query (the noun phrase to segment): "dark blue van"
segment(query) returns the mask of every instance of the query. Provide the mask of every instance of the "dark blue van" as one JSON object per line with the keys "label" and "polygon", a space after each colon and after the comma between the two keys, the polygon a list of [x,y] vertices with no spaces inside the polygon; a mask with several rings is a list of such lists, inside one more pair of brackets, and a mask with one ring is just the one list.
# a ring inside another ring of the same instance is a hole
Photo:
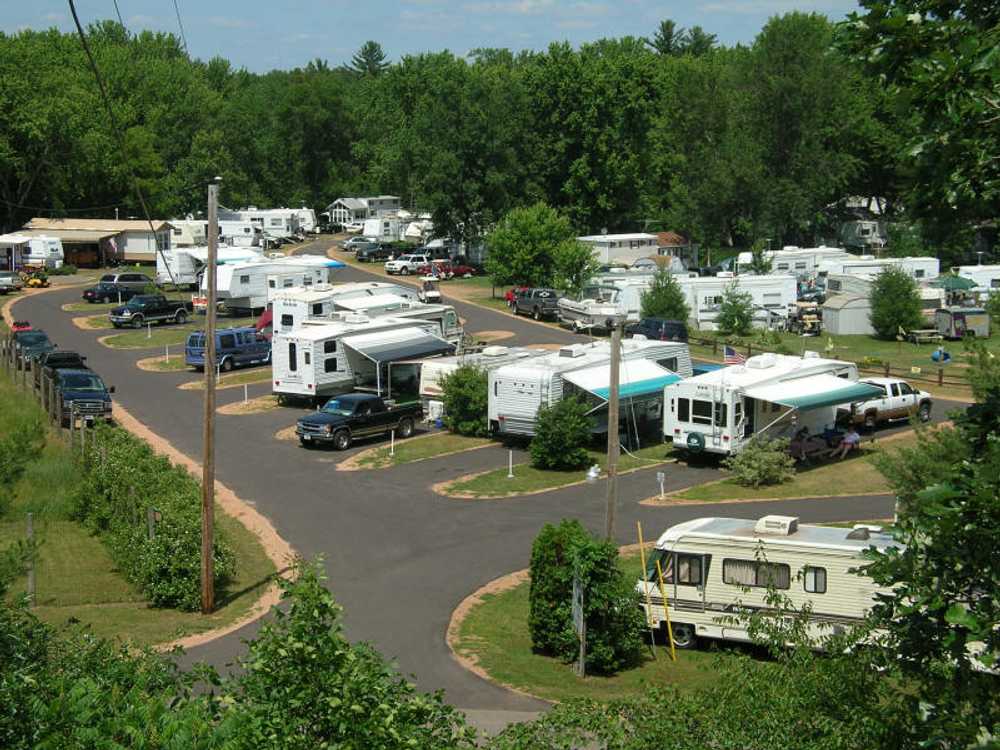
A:
{"label": "dark blue van", "polygon": [[[216,330],[216,361],[222,371],[231,371],[234,367],[269,363],[271,356],[271,343],[253,327],[240,327]],[[200,371],[205,368],[205,347],[206,339],[204,331],[198,331],[189,335],[185,348],[185,363]]]}

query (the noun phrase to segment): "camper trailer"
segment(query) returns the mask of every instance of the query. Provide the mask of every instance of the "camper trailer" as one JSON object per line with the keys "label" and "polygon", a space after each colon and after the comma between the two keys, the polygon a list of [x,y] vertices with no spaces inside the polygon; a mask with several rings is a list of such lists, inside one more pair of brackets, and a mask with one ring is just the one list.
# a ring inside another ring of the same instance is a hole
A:
{"label": "camper trailer", "polygon": [[[172,283],[180,287],[198,288],[202,273],[207,263],[208,247],[172,247],[157,254],[155,281],[160,285]],[[221,246],[217,248],[217,264],[222,265],[262,260],[262,254],[252,249]]]}
{"label": "camper trailer", "polygon": [[325,323],[308,325],[286,332],[275,331],[272,342],[273,392],[283,398],[291,397],[310,398],[325,397],[360,389],[391,396],[389,366],[391,362],[454,352],[454,346],[436,335],[437,327],[431,322],[386,317],[377,319],[351,313]]}
{"label": "camper trailer", "polygon": [[459,356],[434,358],[421,363],[419,394],[423,405],[425,416],[431,421],[443,415],[442,388],[443,379],[456,371],[459,367],[467,365],[490,371],[514,362],[521,362],[548,354],[547,350],[531,349],[520,347],[488,346],[480,351]]}
{"label": "camper trailer", "polygon": [[839,242],[847,249],[862,252],[879,251],[887,245],[888,237],[885,222],[868,219],[857,219],[848,221],[842,223],[839,229]]}
{"label": "camper trailer", "polygon": [[219,230],[219,239],[226,244],[235,247],[259,247],[263,246],[261,228],[249,221],[237,220],[220,220],[218,224]]}
{"label": "camper trailer", "polygon": [[271,294],[270,301],[276,328],[287,332],[309,320],[322,320],[339,311],[364,310],[361,306],[356,307],[345,303],[349,300],[391,296],[396,300],[415,301],[416,293],[412,287],[382,282],[353,282],[336,285],[322,284],[308,287],[297,287],[277,289]]}
{"label": "camper trailer", "polygon": [[938,259],[933,257],[918,257],[886,258],[878,259],[872,258],[858,259],[855,255],[848,259],[827,260],[820,263],[817,273],[819,277],[824,278],[831,274],[856,276],[873,278],[885,269],[891,267],[898,267],[918,281],[934,279],[938,277],[940,263]]}
{"label": "camper trailer", "polygon": [[29,236],[27,251],[23,258],[25,265],[35,267],[53,269],[62,267],[64,260],[64,253],[62,241],[56,237],[41,235]]}
{"label": "camper trailer", "polygon": [[316,216],[315,210],[310,208],[303,207],[294,210],[297,220],[299,229],[302,234],[306,235],[319,233],[319,227]]}
{"label": "camper trailer", "polygon": [[726,455],[738,453],[754,436],[765,435],[771,438],[792,437],[803,427],[808,427],[811,435],[830,434],[836,427],[838,406],[873,398],[881,392],[878,388],[858,381],[857,366],[852,363],[821,358],[813,351],[802,357],[765,353],[748,358],[744,364],[721,368],[668,386],[664,395],[663,433],[675,446],[693,453],[705,452]]}
{"label": "camper trailer", "polygon": [[297,209],[284,208],[262,209],[251,206],[232,211],[220,211],[220,221],[233,221],[250,222],[261,230],[266,237],[278,240],[290,240],[301,233]]}
{"label": "camper trailer", "polygon": [[[845,274],[827,274],[825,281],[825,290],[828,296],[843,295],[866,298],[870,297],[874,277]],[[946,290],[929,286],[919,286],[918,291],[921,301],[921,312],[926,320],[933,322],[936,310],[944,305],[946,300]]]}
{"label": "camper trailer", "polygon": [[[666,633],[668,616],[675,645],[679,648],[694,648],[699,637],[750,642],[746,623],[732,616],[742,610],[747,612],[767,607],[769,587],[788,598],[789,603],[798,610],[809,609],[809,632],[814,638],[834,634],[856,625],[861,625],[879,593],[885,593],[869,578],[855,571],[865,563],[865,551],[873,547],[880,551],[899,544],[878,526],[856,525],[851,529],[800,524],[797,517],[765,516],[759,519],[699,518],[670,527],[660,536],[647,560],[644,575],[636,587],[650,626]],[[663,575],[662,588],[656,565]]]}
{"label": "camper trailer", "polygon": [[[573,344],[522,363],[507,364],[489,372],[488,419],[491,432],[504,435],[533,436],[538,409],[543,405],[550,406],[560,401],[568,391],[605,403],[609,394],[610,364],[610,347],[608,342],[595,342],[590,344]],[[622,398],[660,400],[664,385],[692,375],[691,359],[687,343],[651,341],[642,338],[632,338],[622,342],[622,366],[620,371],[619,392]]]}
{"label": "camper trailer", "polygon": [[436,334],[457,348],[461,346],[464,334],[464,330],[457,313],[451,305],[443,304],[426,304],[412,301],[393,295],[376,295],[369,297],[354,297],[336,300],[335,305],[341,310],[365,315],[376,320],[385,316],[403,320],[416,320],[433,323],[436,327]]}
{"label": "camper trailer", "polygon": [[172,219],[169,223],[171,227],[171,248],[205,246],[207,242],[207,221],[189,218],[187,219]]}
{"label": "camper trailer", "polygon": [[[764,258],[771,261],[770,275],[791,274],[801,279],[806,278],[812,278],[818,270],[821,263],[826,261],[859,259],[857,255],[852,255],[843,249],[822,246],[813,248],[802,248],[795,246],[787,246],[779,250],[764,252]],[[753,260],[753,252],[742,252],[737,257],[737,273],[747,273]]]}
{"label": "camper trailer", "polygon": [[366,237],[371,237],[383,242],[395,242],[403,239],[403,231],[404,227],[399,218],[391,215],[386,215],[379,217],[375,217],[366,219],[363,226],[362,235]]}
{"label": "camper trailer", "polygon": [[933,319],[937,330],[946,339],[962,339],[969,336],[981,338],[990,338],[990,317],[988,312],[983,308],[943,307],[936,311]]}
{"label": "camper trailer", "polygon": [[[268,304],[270,292],[277,289],[298,286],[310,286],[329,283],[331,271],[344,265],[336,261],[327,261],[319,263],[303,262],[297,256],[282,260],[264,260],[233,263],[217,267],[217,294],[222,307],[228,310],[261,310]],[[207,305],[207,299],[203,296],[194,300],[196,308]],[[207,291],[208,274],[202,274],[201,291]],[[320,262],[326,259],[314,258]]]}
{"label": "camper trailer", "polygon": [[1000,290],[1000,265],[970,265],[966,266],[959,266],[956,273],[960,276],[974,281],[976,285],[972,291],[978,293],[981,297]]}

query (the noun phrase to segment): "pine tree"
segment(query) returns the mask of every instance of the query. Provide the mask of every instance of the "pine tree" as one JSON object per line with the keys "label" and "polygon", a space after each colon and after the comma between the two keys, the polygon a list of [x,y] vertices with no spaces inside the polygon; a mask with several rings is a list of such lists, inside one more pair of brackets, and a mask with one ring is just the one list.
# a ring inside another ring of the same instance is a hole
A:
{"label": "pine tree", "polygon": [[661,318],[686,322],[691,314],[683,291],[677,281],[667,269],[659,269],[655,274],[652,286],[642,295],[641,304],[641,317],[646,318]]}
{"label": "pine tree", "polygon": [[380,44],[372,40],[367,40],[354,56],[348,69],[362,76],[378,76],[389,67],[386,55]]}

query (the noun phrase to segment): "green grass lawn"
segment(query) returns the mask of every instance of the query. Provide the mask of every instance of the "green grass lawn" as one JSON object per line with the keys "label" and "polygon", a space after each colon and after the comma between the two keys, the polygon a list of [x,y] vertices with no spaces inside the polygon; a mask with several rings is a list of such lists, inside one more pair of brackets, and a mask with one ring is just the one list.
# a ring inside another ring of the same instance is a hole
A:
{"label": "green grass lawn", "polygon": [[678,499],[709,502],[742,499],[793,498],[815,496],[846,496],[873,493],[890,493],[891,489],[885,479],[877,470],[870,459],[880,450],[892,451],[896,447],[914,445],[915,437],[907,436],[881,446],[877,443],[873,444],[865,440],[860,453],[843,460],[824,459],[810,466],[800,466],[792,480],[782,484],[755,488],[742,486],[730,479],[718,482],[696,486],[671,496],[666,500]]}
{"label": "green grass lawn", "polygon": [[490,444],[491,440],[487,438],[466,437],[448,432],[402,441],[396,441],[394,456],[389,454],[389,447],[380,447],[369,450],[358,456],[357,464],[364,468],[375,469],[398,465],[431,458],[445,454],[467,450]]}
{"label": "green grass lawn", "polygon": [[[204,330],[205,324],[203,316],[193,316],[188,324],[182,326],[170,324],[157,326],[153,325],[151,331],[145,328],[114,334],[106,338],[103,343],[111,348],[132,349],[159,348],[165,346],[183,345],[191,331]],[[217,322],[218,329],[253,325],[257,318],[240,318],[218,317]]]}
{"label": "green grass lawn", "polygon": [[[607,700],[635,697],[646,694],[653,687],[673,686],[683,690],[695,689],[709,685],[717,678],[712,668],[717,659],[727,659],[727,654],[700,650],[677,651],[677,662],[669,660],[669,649],[661,645],[655,646],[656,658],[648,651],[639,666],[610,677],[589,676],[583,679],[576,675],[573,666],[533,651],[527,622],[529,609],[529,583],[525,582],[507,591],[484,596],[483,602],[472,610],[461,624],[456,646],[459,652],[476,658],[480,666],[494,679],[543,698],[558,701],[580,698]],[[621,565],[630,578],[638,579],[641,567],[638,552],[621,559]]]}
{"label": "green grass lawn", "polygon": [[[117,568],[100,539],[69,519],[70,500],[79,483],[79,471],[67,446],[55,432],[50,432],[40,456],[29,464],[14,488],[13,505],[0,520],[0,549],[26,536],[26,513],[33,512],[35,537],[40,545],[35,570],[37,606],[32,610],[43,620],[55,625],[79,623],[99,636],[120,637],[138,645],[152,644],[217,627],[235,620],[249,610],[276,571],[257,539],[241,524],[217,510],[216,524],[230,541],[237,559],[237,576],[217,594],[218,610],[209,616],[168,609],[151,608]],[[41,413],[36,402],[16,389],[6,378],[0,378],[0,434],[6,433],[17,420]],[[23,576],[12,584],[10,596],[17,596],[25,591],[27,577]]]}
{"label": "green grass lawn", "polygon": [[152,357],[145,361],[143,369],[156,372],[173,372],[190,370],[185,361],[184,355],[180,354],[172,354],[166,359],[162,356],[156,357]]}
{"label": "green grass lawn", "polygon": [[[229,373],[223,373],[216,381],[219,388],[258,383],[271,381],[272,371],[270,366],[263,366],[250,368]],[[199,390],[204,388],[204,379],[200,378],[183,384],[185,389]]]}
{"label": "green grass lawn", "polygon": [[[463,480],[458,480],[449,484],[446,489],[447,494],[466,494],[478,497],[491,497],[523,494],[554,489],[585,480],[587,468],[568,471],[560,471],[536,469],[527,463],[520,463],[513,466],[514,479],[509,479],[507,466]],[[672,447],[666,444],[659,444],[634,451],[632,456],[623,451],[618,465],[619,473],[639,468],[647,467],[672,459]],[[606,453],[591,449],[589,465],[599,464],[604,471],[606,465]]]}

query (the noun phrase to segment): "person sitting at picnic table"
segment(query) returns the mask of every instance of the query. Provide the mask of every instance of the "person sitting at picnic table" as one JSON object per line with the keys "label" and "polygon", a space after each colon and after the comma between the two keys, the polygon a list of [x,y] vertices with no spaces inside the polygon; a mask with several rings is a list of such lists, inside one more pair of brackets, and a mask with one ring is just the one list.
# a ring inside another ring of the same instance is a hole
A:
{"label": "person sitting at picnic table", "polygon": [[808,426],[803,426],[796,432],[789,445],[789,452],[795,459],[807,462],[810,454],[826,447],[825,441],[819,436],[812,436]]}
{"label": "person sitting at picnic table", "polygon": [[853,425],[849,427],[848,431],[842,438],[839,445],[827,454],[830,458],[840,452],[839,458],[843,459],[849,451],[857,449],[860,443],[861,437]]}

